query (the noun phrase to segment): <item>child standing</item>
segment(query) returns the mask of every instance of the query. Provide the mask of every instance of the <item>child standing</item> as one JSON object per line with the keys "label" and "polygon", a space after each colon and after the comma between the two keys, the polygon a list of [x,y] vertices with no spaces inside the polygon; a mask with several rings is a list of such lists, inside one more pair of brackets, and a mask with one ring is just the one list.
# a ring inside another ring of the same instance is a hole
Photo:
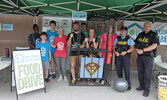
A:
{"label": "child standing", "polygon": [[41,51],[42,64],[45,74],[45,80],[48,84],[50,81],[48,77],[49,62],[51,62],[51,47],[50,43],[46,41],[47,36],[46,32],[42,32],[40,36],[41,40],[41,42],[37,43],[36,48],[40,49]]}
{"label": "child standing", "polygon": [[[53,45],[54,40],[57,35],[57,31],[55,30],[56,26],[56,23],[53,19],[51,22],[50,20],[50,24],[51,30],[50,30],[46,32],[47,34],[47,39],[50,44]],[[52,71],[52,62],[49,63],[50,67],[50,72],[48,76],[48,78],[52,77],[54,80],[56,78],[56,74],[55,73],[56,69],[56,65],[54,53],[55,53],[55,48],[52,48],[51,46],[51,59],[52,59],[54,63],[53,64],[53,74]]]}

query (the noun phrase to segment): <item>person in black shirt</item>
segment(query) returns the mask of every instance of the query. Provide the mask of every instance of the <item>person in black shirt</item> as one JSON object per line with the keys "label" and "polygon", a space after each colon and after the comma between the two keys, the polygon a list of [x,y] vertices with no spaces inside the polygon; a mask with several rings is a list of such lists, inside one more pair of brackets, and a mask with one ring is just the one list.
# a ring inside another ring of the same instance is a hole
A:
{"label": "person in black shirt", "polygon": [[34,23],[33,28],[34,33],[30,34],[28,38],[28,44],[30,48],[31,49],[35,49],[36,44],[40,41],[41,41],[39,32],[39,28],[37,24],[35,24]]}
{"label": "person in black shirt", "polygon": [[[81,32],[80,34],[78,31],[78,24],[79,23],[75,22],[73,24],[73,29],[74,31],[70,33],[69,34],[67,38],[67,45],[71,47],[72,48],[84,48],[85,46],[85,41],[84,43],[85,37],[84,33]],[[75,71],[75,67],[78,59],[79,59],[78,64],[78,68],[79,70],[78,75],[79,78],[80,74],[80,65],[81,57],[82,57],[84,53],[79,51],[80,52],[76,51],[73,51],[71,48],[70,52],[69,56],[70,56],[71,72],[72,78],[72,84],[76,85],[75,84],[76,82]],[[78,81],[80,80],[78,77]]]}
{"label": "person in black shirt", "polygon": [[158,34],[152,31],[151,28],[151,24],[148,22],[147,21],[144,25],[144,32],[141,32],[137,37],[135,40],[135,48],[136,50],[138,55],[137,60],[137,66],[139,81],[140,86],[137,88],[135,89],[138,91],[144,90],[143,96],[148,97],[149,95],[150,88],[152,76],[152,72],[154,67],[153,68],[154,64],[154,58],[156,55],[156,50],[157,46],[159,43],[159,41]]}

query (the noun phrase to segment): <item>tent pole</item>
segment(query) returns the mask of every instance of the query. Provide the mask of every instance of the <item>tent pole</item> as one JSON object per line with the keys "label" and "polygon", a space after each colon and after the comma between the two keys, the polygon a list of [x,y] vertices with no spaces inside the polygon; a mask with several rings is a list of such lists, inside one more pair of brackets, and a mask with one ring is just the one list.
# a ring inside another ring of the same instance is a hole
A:
{"label": "tent pole", "polygon": [[80,5],[80,0],[77,0],[77,11],[79,11]]}
{"label": "tent pole", "polygon": [[12,3],[7,0],[1,0],[4,2],[16,8],[20,9],[20,10],[29,14],[33,16],[34,16],[34,14],[22,8],[21,8],[17,5]]}
{"label": "tent pole", "polygon": [[[115,64],[115,54],[113,52],[112,59],[112,70],[114,70]],[[118,22],[114,20],[114,34],[116,34],[117,30]]]}
{"label": "tent pole", "polygon": [[[140,11],[135,12],[134,14],[136,14],[142,13],[147,11],[161,6],[167,4],[167,1],[160,3],[152,6],[144,9]],[[129,14],[131,15],[127,15],[117,19],[118,20],[124,19],[124,18],[132,16],[133,14]]]}

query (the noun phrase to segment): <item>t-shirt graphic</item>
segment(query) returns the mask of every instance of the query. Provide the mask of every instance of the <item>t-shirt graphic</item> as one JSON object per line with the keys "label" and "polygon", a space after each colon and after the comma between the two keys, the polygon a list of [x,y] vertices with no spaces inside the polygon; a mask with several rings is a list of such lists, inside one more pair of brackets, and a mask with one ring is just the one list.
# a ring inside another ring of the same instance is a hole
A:
{"label": "t-shirt graphic", "polygon": [[[47,39],[49,43],[52,44],[53,44],[55,37],[57,37],[57,31],[53,32],[50,30],[45,33],[47,33],[47,37],[46,41]],[[55,52],[55,48],[52,48],[51,46],[51,53],[54,54]]]}
{"label": "t-shirt graphic", "polygon": [[46,52],[46,50],[43,46],[41,49],[41,56],[45,56]]}
{"label": "t-shirt graphic", "polygon": [[51,46],[49,42],[44,42],[46,43],[39,42],[38,44],[37,42],[36,48],[41,50],[41,55],[42,61],[49,61],[49,51],[51,50]]}
{"label": "t-shirt graphic", "polygon": [[39,38],[36,39],[36,44],[42,40]]}
{"label": "t-shirt graphic", "polygon": [[56,45],[58,46],[57,49],[59,50],[63,50],[64,46],[64,43],[62,42],[60,42]]}
{"label": "t-shirt graphic", "polygon": [[50,36],[50,43],[53,44],[55,37],[54,36]]}

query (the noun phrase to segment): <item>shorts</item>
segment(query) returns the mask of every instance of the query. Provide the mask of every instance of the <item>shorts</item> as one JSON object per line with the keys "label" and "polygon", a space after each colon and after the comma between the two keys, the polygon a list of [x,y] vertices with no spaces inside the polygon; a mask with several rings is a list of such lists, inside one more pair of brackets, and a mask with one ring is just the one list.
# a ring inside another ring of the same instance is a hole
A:
{"label": "shorts", "polygon": [[43,70],[44,69],[49,69],[49,62],[47,61],[42,61]]}
{"label": "shorts", "polygon": [[79,56],[70,56],[70,63],[72,64],[73,63],[77,63],[78,57],[79,57],[79,65],[81,62],[81,57],[83,57],[83,55],[79,55]]}

